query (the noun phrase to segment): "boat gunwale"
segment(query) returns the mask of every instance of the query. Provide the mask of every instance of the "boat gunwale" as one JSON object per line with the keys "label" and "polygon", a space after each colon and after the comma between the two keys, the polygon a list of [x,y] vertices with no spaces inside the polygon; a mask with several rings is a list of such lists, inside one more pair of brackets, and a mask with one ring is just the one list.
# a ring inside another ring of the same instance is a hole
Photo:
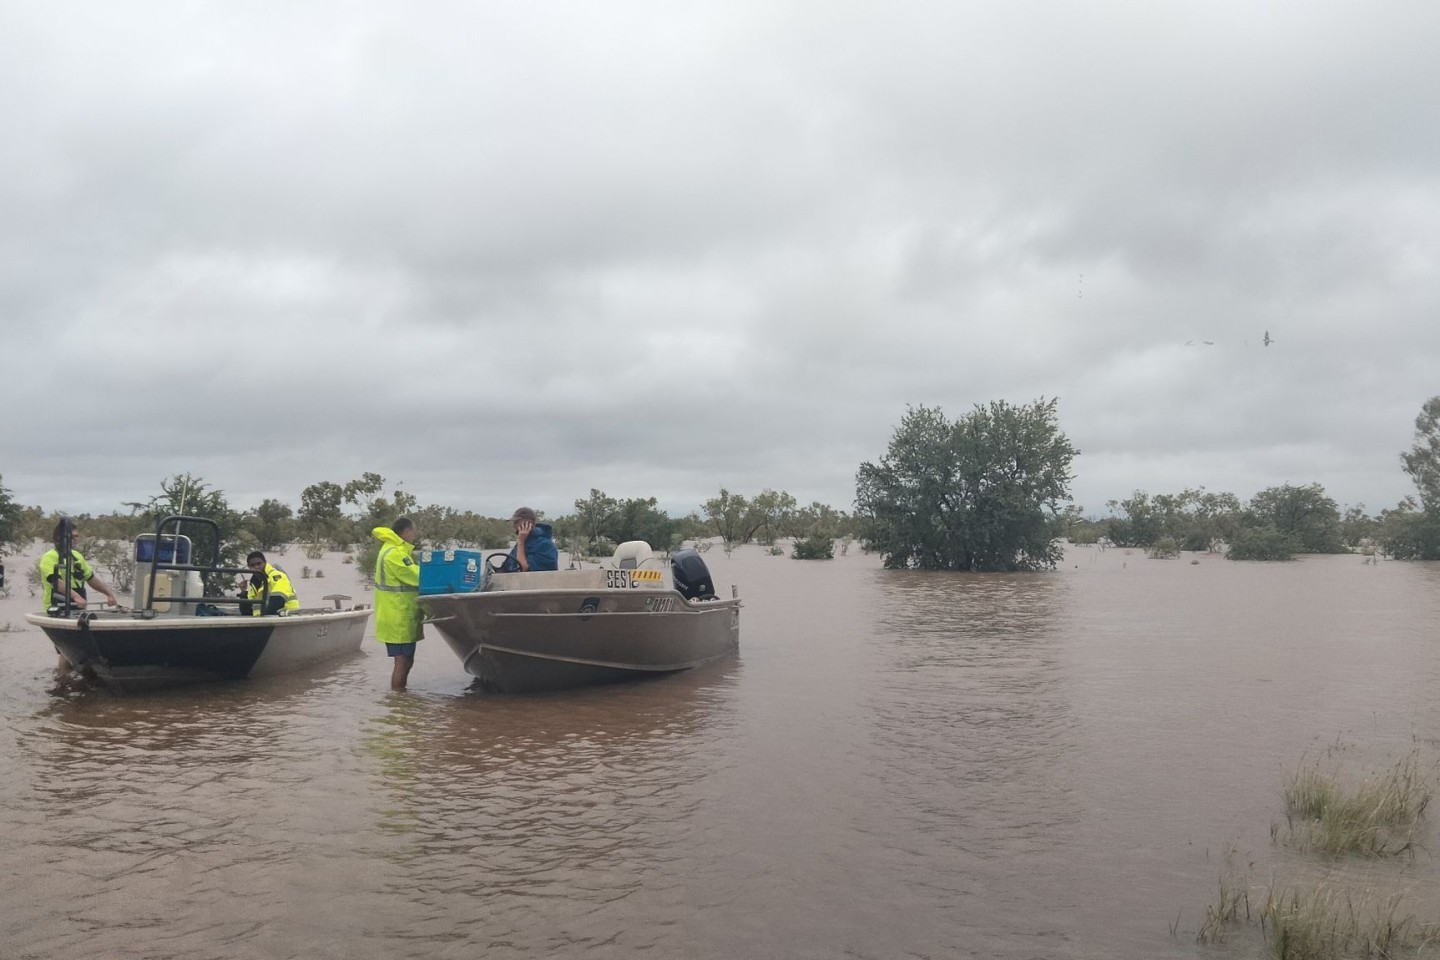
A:
{"label": "boat gunwale", "polygon": [[92,618],[51,616],[45,613],[25,613],[26,621],[41,628],[67,629],[82,632],[93,630],[106,633],[149,630],[210,629],[236,629],[242,627],[300,625],[324,621],[360,619],[373,613],[368,607],[357,607],[345,610],[321,609],[298,612],[282,616],[244,617],[236,615],[216,616],[198,616],[194,615],[145,617],[114,613]]}

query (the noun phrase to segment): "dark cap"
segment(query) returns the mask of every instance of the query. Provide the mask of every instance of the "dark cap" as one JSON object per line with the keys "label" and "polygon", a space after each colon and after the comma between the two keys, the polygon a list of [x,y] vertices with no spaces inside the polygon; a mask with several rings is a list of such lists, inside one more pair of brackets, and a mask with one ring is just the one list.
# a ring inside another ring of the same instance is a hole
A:
{"label": "dark cap", "polygon": [[535,510],[527,506],[523,506],[516,509],[511,518],[511,522],[526,520],[533,522],[537,521],[537,515]]}

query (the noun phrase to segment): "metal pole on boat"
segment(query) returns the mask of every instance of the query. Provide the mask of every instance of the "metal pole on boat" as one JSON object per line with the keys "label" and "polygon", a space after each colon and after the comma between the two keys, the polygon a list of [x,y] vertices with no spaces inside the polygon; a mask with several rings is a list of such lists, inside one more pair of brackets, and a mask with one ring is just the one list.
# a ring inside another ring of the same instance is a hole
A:
{"label": "metal pole on boat", "polygon": [[60,534],[55,544],[59,557],[60,567],[64,574],[65,594],[61,614],[67,618],[71,613],[72,599],[74,560],[72,549],[73,545],[73,522],[68,515],[60,514]]}
{"label": "metal pole on boat", "polygon": [[[185,507],[188,494],[188,488],[191,478],[187,471],[182,487],[182,491],[178,513],[181,517],[185,515]],[[177,519],[175,535],[176,538],[174,550],[176,551],[174,556],[178,563],[178,543],[181,533],[182,522]],[[157,550],[159,545],[157,542]]]}

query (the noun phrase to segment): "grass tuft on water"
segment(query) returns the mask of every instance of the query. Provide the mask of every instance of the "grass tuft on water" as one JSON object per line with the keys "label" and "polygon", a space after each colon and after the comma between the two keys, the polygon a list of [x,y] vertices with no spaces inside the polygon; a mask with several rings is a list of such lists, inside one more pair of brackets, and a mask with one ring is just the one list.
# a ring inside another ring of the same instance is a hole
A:
{"label": "grass tuft on water", "polygon": [[1306,887],[1276,883],[1255,889],[1262,905],[1256,915],[1252,915],[1251,886],[1229,863],[1220,880],[1217,900],[1206,908],[1205,919],[1196,935],[1196,942],[1213,946],[1223,944],[1229,931],[1258,920],[1266,953],[1277,960],[1349,960],[1353,958],[1391,958],[1414,954],[1440,944],[1440,925],[1420,923],[1414,915],[1402,912],[1403,896],[1397,893],[1382,898],[1365,889],[1358,894],[1345,887],[1324,883]]}
{"label": "grass tuft on water", "polygon": [[1436,944],[1440,930],[1434,925],[1420,924],[1413,915],[1401,914],[1402,895],[1396,894],[1380,899],[1364,891],[1357,896],[1345,889],[1323,884],[1310,888],[1270,886],[1259,918],[1268,954],[1278,960],[1340,960],[1344,958],[1392,958],[1404,952],[1415,952]]}
{"label": "grass tuft on water", "polygon": [[1220,882],[1217,902],[1207,905],[1204,919],[1196,936],[1197,943],[1220,943],[1224,941],[1227,929],[1251,920],[1248,888],[1228,886],[1223,876]]}
{"label": "grass tuft on water", "polygon": [[1252,921],[1250,898],[1249,871],[1241,872],[1236,863],[1238,852],[1232,848],[1225,853],[1224,866],[1219,880],[1217,900],[1206,906],[1205,916],[1196,936],[1196,942],[1214,944],[1224,942],[1227,929]]}
{"label": "grass tuft on water", "polygon": [[1416,830],[1434,793],[1435,771],[1421,771],[1417,752],[1412,752],[1387,771],[1348,790],[1341,782],[1338,770],[1323,770],[1319,761],[1303,764],[1292,773],[1283,790],[1287,819],[1290,827],[1289,840],[1298,850],[1333,858],[1355,855],[1373,857],[1414,856]]}

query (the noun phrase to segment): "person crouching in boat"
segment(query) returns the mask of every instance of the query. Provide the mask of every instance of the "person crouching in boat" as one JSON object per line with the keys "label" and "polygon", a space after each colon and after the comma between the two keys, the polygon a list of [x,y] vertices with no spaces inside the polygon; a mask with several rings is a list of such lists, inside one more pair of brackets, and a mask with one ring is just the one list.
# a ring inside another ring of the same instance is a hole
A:
{"label": "person crouching in boat", "polygon": [[376,640],[386,645],[387,653],[393,660],[391,690],[404,690],[415,658],[416,644],[422,637],[422,612],[419,606],[419,567],[413,556],[413,545],[417,535],[413,521],[401,515],[390,527],[378,526],[371,533],[381,544],[374,571]]}
{"label": "person crouching in boat", "polygon": [[554,571],[558,569],[558,552],[553,539],[552,529],[549,524],[538,522],[536,511],[528,507],[519,507],[510,518],[516,532],[516,544],[500,568],[500,572]]}
{"label": "person crouching in boat", "polygon": [[[262,551],[253,551],[247,557],[246,566],[253,571],[246,586],[245,598],[239,605],[239,611],[242,616],[276,615],[283,611],[299,610],[300,604],[290,580],[284,571],[268,563]],[[264,596],[263,605],[258,601]],[[265,589],[268,582],[268,597]]]}

